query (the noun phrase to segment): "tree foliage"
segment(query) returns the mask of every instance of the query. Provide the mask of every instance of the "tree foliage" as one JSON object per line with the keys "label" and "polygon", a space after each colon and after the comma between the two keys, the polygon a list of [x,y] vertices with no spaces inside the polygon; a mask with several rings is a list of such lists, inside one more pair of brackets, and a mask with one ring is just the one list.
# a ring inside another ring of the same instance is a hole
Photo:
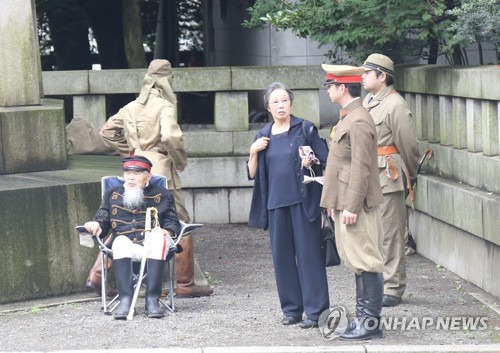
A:
{"label": "tree foliage", "polygon": [[[319,42],[321,46],[331,46],[328,55],[332,61],[339,62],[345,61],[340,57],[336,57],[337,53],[347,52],[350,61],[359,62],[372,52],[380,52],[390,56],[395,62],[401,62],[405,58],[425,58],[435,62],[438,54],[431,49],[444,48],[450,37],[449,29],[455,16],[446,11],[457,6],[459,0],[303,0],[291,1],[281,0],[275,1],[257,0],[255,4],[248,9],[251,18],[242,24],[246,27],[251,28],[269,24],[278,30],[289,29],[300,37],[307,37]],[[458,43],[451,43],[448,47],[453,50]]]}
{"label": "tree foliage", "polygon": [[499,59],[500,37],[500,5],[498,0],[462,0],[460,7],[449,10],[448,14],[456,17],[455,21],[451,24],[450,31],[454,34],[450,40],[449,45],[458,45],[464,47],[474,43],[489,42],[494,45],[497,53],[497,59]]}

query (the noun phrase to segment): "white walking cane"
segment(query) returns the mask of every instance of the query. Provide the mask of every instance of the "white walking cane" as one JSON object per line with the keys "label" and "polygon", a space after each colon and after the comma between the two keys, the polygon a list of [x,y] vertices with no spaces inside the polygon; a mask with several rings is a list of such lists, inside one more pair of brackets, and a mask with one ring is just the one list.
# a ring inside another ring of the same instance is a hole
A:
{"label": "white walking cane", "polygon": [[[141,262],[139,275],[133,297],[129,312],[127,316],[127,320],[133,320],[134,312],[135,305],[137,300],[141,285],[147,259],[145,250],[142,258]],[[151,212],[154,212],[156,216],[159,213],[155,207],[149,207],[146,212],[145,225],[145,232],[144,230],[145,237],[145,241],[149,235],[151,231]]]}

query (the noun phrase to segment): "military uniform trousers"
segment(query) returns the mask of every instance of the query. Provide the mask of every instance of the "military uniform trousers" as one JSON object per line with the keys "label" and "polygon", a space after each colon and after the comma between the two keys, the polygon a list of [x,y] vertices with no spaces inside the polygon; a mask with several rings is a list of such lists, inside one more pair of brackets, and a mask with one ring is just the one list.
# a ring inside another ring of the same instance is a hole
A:
{"label": "military uniform trousers", "polygon": [[348,226],[341,221],[343,211],[335,210],[334,214],[336,234],[336,243],[339,254],[344,265],[359,275],[363,272],[367,272],[382,273],[384,269],[382,250],[383,232],[379,205],[367,212],[363,209],[358,213],[356,223]]}
{"label": "military uniform trousers", "polygon": [[309,320],[317,320],[322,312],[329,307],[329,299],[327,278],[321,246],[321,216],[313,222],[309,221],[303,209],[302,202],[294,205],[269,210],[269,221],[270,241],[275,273],[276,283],[282,311],[285,316],[301,317],[304,311]]}
{"label": "military uniform trousers", "polygon": [[405,191],[398,191],[384,194],[384,201],[381,206],[383,227],[384,231],[384,238],[382,247],[384,259],[384,294],[395,296],[401,298],[405,292],[407,280],[406,276],[405,259],[405,241],[404,241],[406,222],[406,216]]}

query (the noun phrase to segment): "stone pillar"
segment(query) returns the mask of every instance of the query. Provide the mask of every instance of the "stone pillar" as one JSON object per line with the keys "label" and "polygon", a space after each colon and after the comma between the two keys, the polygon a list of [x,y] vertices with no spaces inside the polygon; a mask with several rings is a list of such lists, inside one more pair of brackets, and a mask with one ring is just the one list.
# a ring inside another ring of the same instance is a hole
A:
{"label": "stone pillar", "polygon": [[43,93],[42,88],[40,55],[35,23],[34,0],[2,0],[0,8],[0,78],[0,107],[9,107],[23,105],[35,105],[40,104]]}
{"label": "stone pillar", "polygon": [[488,101],[482,101],[481,111],[482,121],[482,127],[483,147],[483,151],[484,155],[489,156],[499,155],[499,123],[497,107],[498,103],[494,101]]}
{"label": "stone pillar", "polygon": [[40,55],[38,47],[38,38],[36,34],[35,7],[34,0],[1,0],[0,5],[0,116],[0,174],[10,174],[37,171],[65,169],[67,164],[66,142],[64,120],[63,102],[59,100],[42,99],[43,92]]}
{"label": "stone pillar", "polygon": [[434,95],[427,95],[427,100],[428,130],[427,128],[428,134],[428,141],[432,143],[439,143],[440,139],[440,130],[439,107],[439,97]]}
{"label": "stone pillar", "polygon": [[73,96],[73,116],[78,116],[82,117],[91,123],[95,127],[99,129],[103,126],[106,121],[106,104],[104,95],[85,95],[81,96]]}
{"label": "stone pillar", "polygon": [[466,116],[466,103],[464,98],[457,97],[453,97],[452,100],[453,134],[453,144],[454,148],[461,149],[467,146]]}
{"label": "stone pillar", "polygon": [[248,114],[248,92],[216,92],[215,97],[215,131],[245,131],[249,129]]}
{"label": "stone pillar", "polygon": [[451,97],[445,96],[439,96],[439,105],[440,137],[440,143],[443,145],[453,145],[453,128],[452,105],[452,101]]}
{"label": "stone pillar", "polygon": [[414,113],[416,128],[417,138],[420,140],[427,140],[428,136],[428,126],[427,103],[427,96],[420,94],[416,94],[415,101],[416,105]]}
{"label": "stone pillar", "polygon": [[482,130],[481,107],[481,102],[476,99],[466,99],[466,109],[467,131],[467,145],[468,151],[473,152],[478,152],[482,151]]}

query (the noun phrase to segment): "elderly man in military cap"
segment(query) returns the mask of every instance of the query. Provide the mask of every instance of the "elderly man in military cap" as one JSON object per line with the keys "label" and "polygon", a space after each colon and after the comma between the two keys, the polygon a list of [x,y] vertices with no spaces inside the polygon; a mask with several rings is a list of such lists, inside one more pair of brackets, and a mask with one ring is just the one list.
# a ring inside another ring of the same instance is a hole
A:
{"label": "elderly man in military cap", "polygon": [[152,164],[146,157],[136,155],[123,159],[123,174],[124,182],[123,186],[115,187],[107,191],[104,196],[101,204],[92,221],[84,223],[85,229],[94,235],[104,237],[111,231],[112,235],[110,246],[113,252],[114,266],[114,271],[120,302],[114,314],[114,319],[126,319],[132,302],[133,292],[132,260],[139,261],[145,256],[147,257],[146,298],[146,311],[148,317],[159,318],[165,316],[158,302],[161,294],[164,264],[167,255],[164,250],[166,240],[162,234],[152,233],[144,240],[144,234],[146,219],[146,208],[151,207],[157,208],[160,225],[172,238],[180,233],[180,224],[176,213],[174,197],[171,192],[166,189],[149,185]]}
{"label": "elderly man in military cap", "polygon": [[412,119],[412,114],[406,102],[399,93],[394,90],[394,62],[385,55],[375,53],[370,55],[363,64],[363,87],[370,92],[365,98],[363,104],[370,113],[375,123],[378,139],[378,172],[384,198],[381,208],[384,232],[383,250],[384,262],[384,290],[383,305],[388,307],[400,304],[406,288],[405,247],[406,206],[405,201],[405,184],[411,187],[410,178],[416,177],[416,172],[419,156],[416,135]]}
{"label": "elderly man in military cap", "polygon": [[[187,164],[186,152],[184,148],[183,135],[176,118],[176,97],[171,87],[173,79],[172,67],[168,60],[160,59],[155,59],[150,64],[143,81],[140,93],[137,99],[124,106],[117,114],[108,119],[100,132],[104,139],[110,142],[121,155],[140,154],[150,159],[153,163],[152,174],[166,176],[168,180],[168,189],[174,194],[179,219],[186,223],[190,221],[181,189],[181,184],[178,172],[183,171]],[[210,295],[213,291],[209,286],[196,285],[194,281],[194,245],[191,235],[186,235],[180,243],[184,250],[176,259],[176,272],[177,284],[176,293],[178,297],[198,297]]]}
{"label": "elderly man in military cap", "polygon": [[378,177],[377,152],[377,139],[375,125],[367,110],[362,106],[360,97],[362,68],[343,65],[323,65],[322,69],[327,73],[325,85],[332,103],[341,105],[339,122],[333,132],[325,173],[323,189],[320,206],[326,208],[335,221],[337,247],[343,263],[355,273],[356,291],[356,319],[350,321],[347,330],[339,337],[344,340],[363,340],[382,337],[382,332],[379,327],[383,290],[383,260],[381,249],[383,234],[379,205],[384,201]]}

